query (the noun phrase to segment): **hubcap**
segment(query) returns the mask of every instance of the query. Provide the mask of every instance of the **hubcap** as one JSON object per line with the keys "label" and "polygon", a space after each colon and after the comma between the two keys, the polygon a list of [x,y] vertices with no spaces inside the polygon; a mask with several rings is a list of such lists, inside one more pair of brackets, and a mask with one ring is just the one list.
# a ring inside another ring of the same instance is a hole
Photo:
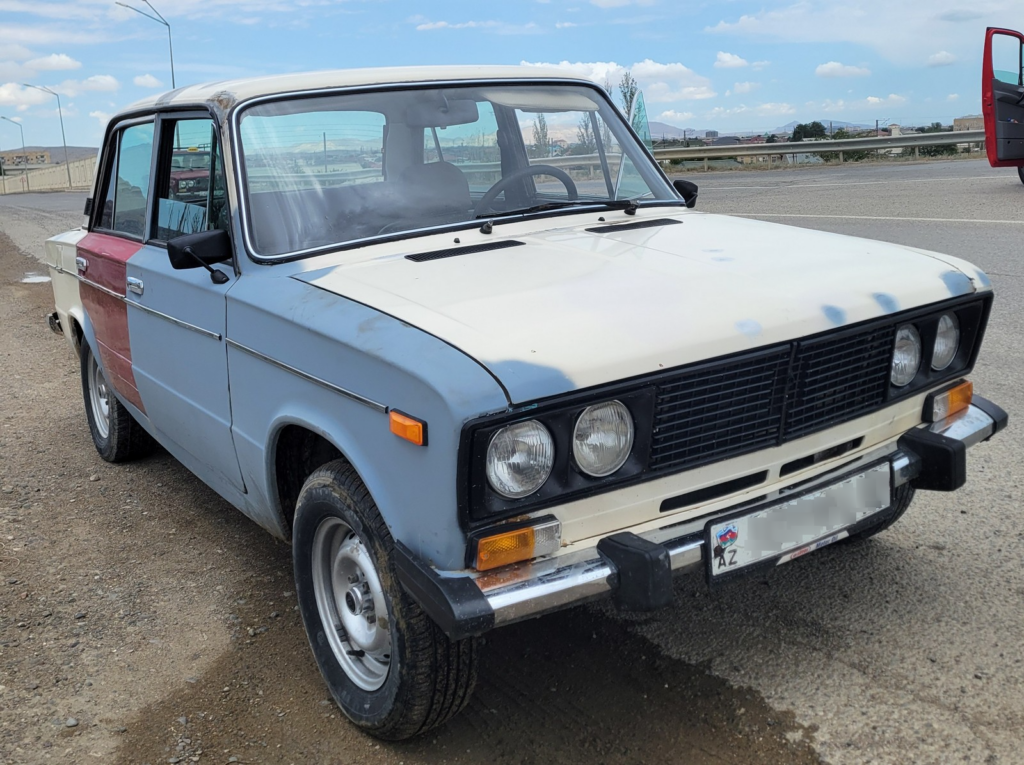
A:
{"label": "hubcap", "polygon": [[109,435],[110,427],[110,393],[107,383],[95,357],[91,355],[88,373],[88,380],[90,403],[97,432],[102,439],[106,439]]}
{"label": "hubcap", "polygon": [[340,518],[326,518],[319,526],[314,537],[312,555],[312,579],[317,608],[329,643],[336,659],[350,679],[364,691],[378,690],[385,682],[391,665],[391,634],[385,597],[370,552],[351,528]]}

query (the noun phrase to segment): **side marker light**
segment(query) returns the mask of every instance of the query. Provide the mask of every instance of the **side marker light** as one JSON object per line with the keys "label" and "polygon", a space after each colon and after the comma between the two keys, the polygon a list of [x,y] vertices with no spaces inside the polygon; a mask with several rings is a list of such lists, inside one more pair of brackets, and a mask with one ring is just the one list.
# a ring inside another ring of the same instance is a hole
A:
{"label": "side marker light", "polygon": [[418,446],[427,446],[427,423],[405,414],[397,410],[389,410],[390,429],[392,433]]}

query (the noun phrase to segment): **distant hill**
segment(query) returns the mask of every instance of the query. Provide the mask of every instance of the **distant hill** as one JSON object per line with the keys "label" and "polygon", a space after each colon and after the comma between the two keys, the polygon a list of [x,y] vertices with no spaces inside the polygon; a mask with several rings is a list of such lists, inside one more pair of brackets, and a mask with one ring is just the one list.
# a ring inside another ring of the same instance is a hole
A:
{"label": "distant hill", "polygon": [[[684,138],[684,129],[678,128],[669,124],[657,121],[649,121],[649,127],[652,137],[656,139],[665,139]],[[692,138],[695,132],[691,129],[685,129]]]}

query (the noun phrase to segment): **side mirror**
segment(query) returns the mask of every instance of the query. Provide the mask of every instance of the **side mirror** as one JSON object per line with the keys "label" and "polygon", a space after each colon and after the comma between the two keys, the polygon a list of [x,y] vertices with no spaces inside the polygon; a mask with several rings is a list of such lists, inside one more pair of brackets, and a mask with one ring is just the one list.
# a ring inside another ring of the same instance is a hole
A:
{"label": "side mirror", "polygon": [[177,270],[203,267],[231,260],[232,256],[231,240],[226,231],[216,229],[179,236],[167,242],[168,255],[172,268]]}
{"label": "side mirror", "polygon": [[681,179],[673,181],[674,189],[680,194],[684,201],[687,208],[694,208],[698,197],[698,186],[693,182]]}

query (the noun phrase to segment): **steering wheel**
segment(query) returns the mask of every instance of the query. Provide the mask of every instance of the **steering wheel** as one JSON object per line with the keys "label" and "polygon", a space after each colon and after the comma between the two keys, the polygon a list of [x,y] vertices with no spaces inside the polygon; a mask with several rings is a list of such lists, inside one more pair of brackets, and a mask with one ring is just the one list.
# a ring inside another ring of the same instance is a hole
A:
{"label": "steering wheel", "polygon": [[578,199],[578,190],[572,179],[565,171],[553,166],[540,164],[524,167],[498,180],[484,195],[476,205],[473,212],[474,217],[478,217],[491,208],[492,204],[497,197],[501,193],[511,184],[527,177],[542,175],[548,175],[558,180],[564,185],[569,200],[574,201]]}

